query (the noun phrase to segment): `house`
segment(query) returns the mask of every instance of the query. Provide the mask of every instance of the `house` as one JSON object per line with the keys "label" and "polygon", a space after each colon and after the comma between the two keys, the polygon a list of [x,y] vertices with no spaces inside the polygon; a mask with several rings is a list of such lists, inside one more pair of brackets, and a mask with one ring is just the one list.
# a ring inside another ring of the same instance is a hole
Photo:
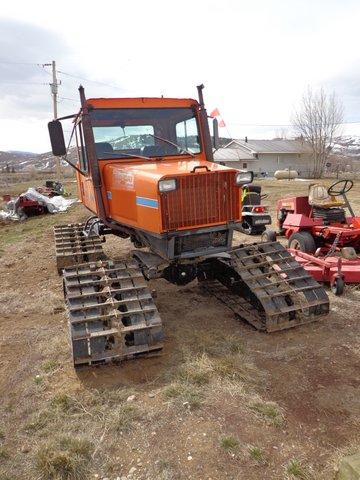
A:
{"label": "house", "polygon": [[277,140],[249,140],[246,136],[244,140],[234,139],[222,148],[219,148],[214,154],[214,160],[219,163],[235,168],[253,171],[256,176],[267,175],[273,176],[275,171],[289,168],[293,170],[297,170],[300,176],[305,177],[310,176],[312,169],[312,155],[310,147],[304,142],[297,140],[275,139]]}

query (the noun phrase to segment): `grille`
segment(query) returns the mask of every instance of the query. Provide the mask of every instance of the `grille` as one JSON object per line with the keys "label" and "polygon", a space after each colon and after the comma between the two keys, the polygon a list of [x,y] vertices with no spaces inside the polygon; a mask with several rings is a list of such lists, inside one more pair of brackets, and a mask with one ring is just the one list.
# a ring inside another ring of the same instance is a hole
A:
{"label": "grille", "polygon": [[162,223],[164,230],[170,230],[184,227],[188,227],[226,222],[240,219],[239,190],[235,183],[234,172],[222,172],[195,173],[191,175],[181,176],[177,177],[177,189],[171,192],[161,194],[161,201]]}

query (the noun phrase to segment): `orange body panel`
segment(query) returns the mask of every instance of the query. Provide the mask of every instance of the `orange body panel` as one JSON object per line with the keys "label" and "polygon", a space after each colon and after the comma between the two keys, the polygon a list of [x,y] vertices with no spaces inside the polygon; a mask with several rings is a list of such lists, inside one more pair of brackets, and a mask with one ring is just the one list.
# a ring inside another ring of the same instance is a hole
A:
{"label": "orange body panel", "polygon": [[77,175],[78,194],[81,201],[85,206],[95,214],[97,214],[97,208],[95,198],[94,188],[91,176],[85,176],[81,175],[77,172],[76,177]]}
{"label": "orange body panel", "polygon": [[[119,223],[131,226],[155,233],[161,233],[165,231],[162,224],[161,199],[162,194],[158,191],[158,181],[167,178],[177,178],[184,176],[194,176],[209,175],[213,172],[233,172],[235,182],[236,171],[211,162],[196,160],[173,159],[152,162],[148,161],[143,162],[101,161],[101,170],[106,196],[105,202],[107,216]],[[178,228],[197,228],[209,225],[218,224],[218,221]],[[190,173],[195,166],[207,167],[209,172],[205,169]],[[239,207],[238,215],[233,220],[239,220],[241,216]],[[236,187],[240,205],[240,188]]]}
{"label": "orange body panel", "polygon": [[190,107],[194,105],[198,105],[198,102],[194,99],[163,98],[149,97],[142,97],[138,98],[99,98],[87,99],[87,105],[96,108],[167,108],[186,107]]}
{"label": "orange body panel", "polygon": [[[158,189],[158,182],[163,179],[197,176],[210,176],[214,185],[212,195],[216,195],[216,182],[220,182],[219,178],[225,178],[225,172],[229,172],[225,181],[229,184],[229,173],[233,174],[233,184],[228,185],[229,191],[236,200],[231,209],[231,218],[227,218],[224,211],[223,222],[203,213],[208,209],[203,205],[196,205],[189,195],[191,191],[188,186],[187,194],[188,198],[181,199],[182,206],[188,201],[193,203],[188,211],[195,217],[197,214],[197,221],[190,226],[188,222],[184,222],[184,226],[176,226],[177,230],[196,228],[241,220],[241,188],[235,185],[235,175],[238,171],[206,160],[205,148],[193,158],[189,155],[179,155],[150,160],[138,159],[113,159],[99,160],[99,164],[106,217],[115,221],[120,224],[158,234],[168,230],[163,224],[171,225],[171,222],[165,222],[164,217],[162,195]],[[197,101],[192,99],[148,98],[99,98],[86,100],[88,105],[94,108],[159,108],[192,107],[196,110],[199,106]],[[86,207],[97,215],[93,184],[91,177],[78,175],[79,196]],[[201,203],[207,201],[205,197],[201,198],[201,193],[197,192],[196,202]],[[204,145],[204,134],[199,127],[200,144]],[[226,198],[217,201],[217,208],[221,209],[222,203],[226,204]],[[173,208],[179,210],[180,207],[172,202]],[[204,167],[193,172],[194,167]],[[201,185],[207,185],[206,179]],[[235,203],[237,212],[233,212]]]}

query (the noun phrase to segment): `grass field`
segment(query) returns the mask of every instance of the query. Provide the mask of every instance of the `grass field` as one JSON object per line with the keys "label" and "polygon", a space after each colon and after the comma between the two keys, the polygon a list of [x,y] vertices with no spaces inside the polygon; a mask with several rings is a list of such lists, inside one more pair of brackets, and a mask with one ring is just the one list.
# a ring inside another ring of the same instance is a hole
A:
{"label": "grass field", "polygon": [[[130,361],[121,365],[74,371],[71,361],[61,281],[56,271],[52,233],[52,225],[84,220],[89,213],[78,203],[65,214],[33,218],[21,223],[0,226],[0,480],[56,479],[209,480],[264,480],[297,479],[332,480],[340,456],[360,449],[360,317],[358,312],[359,292],[348,289],[343,297],[338,298],[329,293],[332,313],[322,321],[275,334],[262,334],[237,318],[214,298],[204,296],[195,282],[179,288],[160,279],[150,283],[157,291],[157,304],[164,323],[166,339],[163,355],[155,358]],[[267,201],[274,215],[276,199],[289,194],[306,194],[308,183],[264,180],[262,186],[269,196]],[[133,246],[126,240],[109,237],[104,248],[111,258],[128,257]],[[0,181],[0,193],[21,193],[32,179],[4,186]],[[360,182],[348,196],[360,212]],[[77,185],[69,181],[66,186],[75,195]],[[237,234],[236,242],[255,240]]]}

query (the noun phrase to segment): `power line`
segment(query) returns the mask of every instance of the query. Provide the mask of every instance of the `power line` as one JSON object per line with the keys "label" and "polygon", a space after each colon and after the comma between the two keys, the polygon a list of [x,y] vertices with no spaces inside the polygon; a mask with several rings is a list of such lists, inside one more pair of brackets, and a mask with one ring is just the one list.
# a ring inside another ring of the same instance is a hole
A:
{"label": "power line", "polygon": [[[123,90],[123,88],[119,86],[110,84],[100,81],[90,79],[76,75],[71,74],[67,72],[56,70],[57,73],[73,78],[82,80],[88,82],[94,83],[116,89]],[[52,65],[48,63],[22,62],[17,62],[2,60],[0,60],[0,64],[19,65],[28,65],[40,67],[43,71],[49,75],[52,75],[52,73],[48,72],[45,67]],[[293,124],[251,124],[232,122],[226,122],[227,125],[247,127],[293,127]],[[0,80],[0,84],[17,85],[42,85],[40,86],[48,85],[47,83],[29,82],[9,82]],[[360,124],[360,120],[358,121],[344,121],[339,125],[356,124]],[[76,99],[64,97],[59,97],[60,99],[70,101],[78,102],[78,100]]]}
{"label": "power line", "polygon": [[75,102],[79,102],[79,100],[74,98],[70,98],[61,96],[57,97],[64,100],[74,101]]}
{"label": "power line", "polygon": [[18,82],[10,81],[12,82],[6,81],[1,81],[0,79],[0,84],[18,85],[42,85],[40,86],[48,85],[48,83],[30,82]]}
{"label": "power line", "polygon": [[78,79],[85,81],[102,85],[117,89],[123,90],[123,88],[119,86],[113,85],[103,82],[94,80],[79,76],[71,74],[58,70],[57,71],[58,73],[63,75]]}
{"label": "power line", "polygon": [[0,60],[0,63],[3,64],[23,65],[41,66],[44,65],[40,63],[26,62],[18,62],[8,61]]}
{"label": "power line", "polygon": [[[226,122],[227,124],[232,125],[250,127],[292,127],[295,125],[289,124],[250,124],[242,123],[230,122]],[[360,124],[360,120],[358,121],[349,121],[341,122],[340,125],[353,124]]]}

